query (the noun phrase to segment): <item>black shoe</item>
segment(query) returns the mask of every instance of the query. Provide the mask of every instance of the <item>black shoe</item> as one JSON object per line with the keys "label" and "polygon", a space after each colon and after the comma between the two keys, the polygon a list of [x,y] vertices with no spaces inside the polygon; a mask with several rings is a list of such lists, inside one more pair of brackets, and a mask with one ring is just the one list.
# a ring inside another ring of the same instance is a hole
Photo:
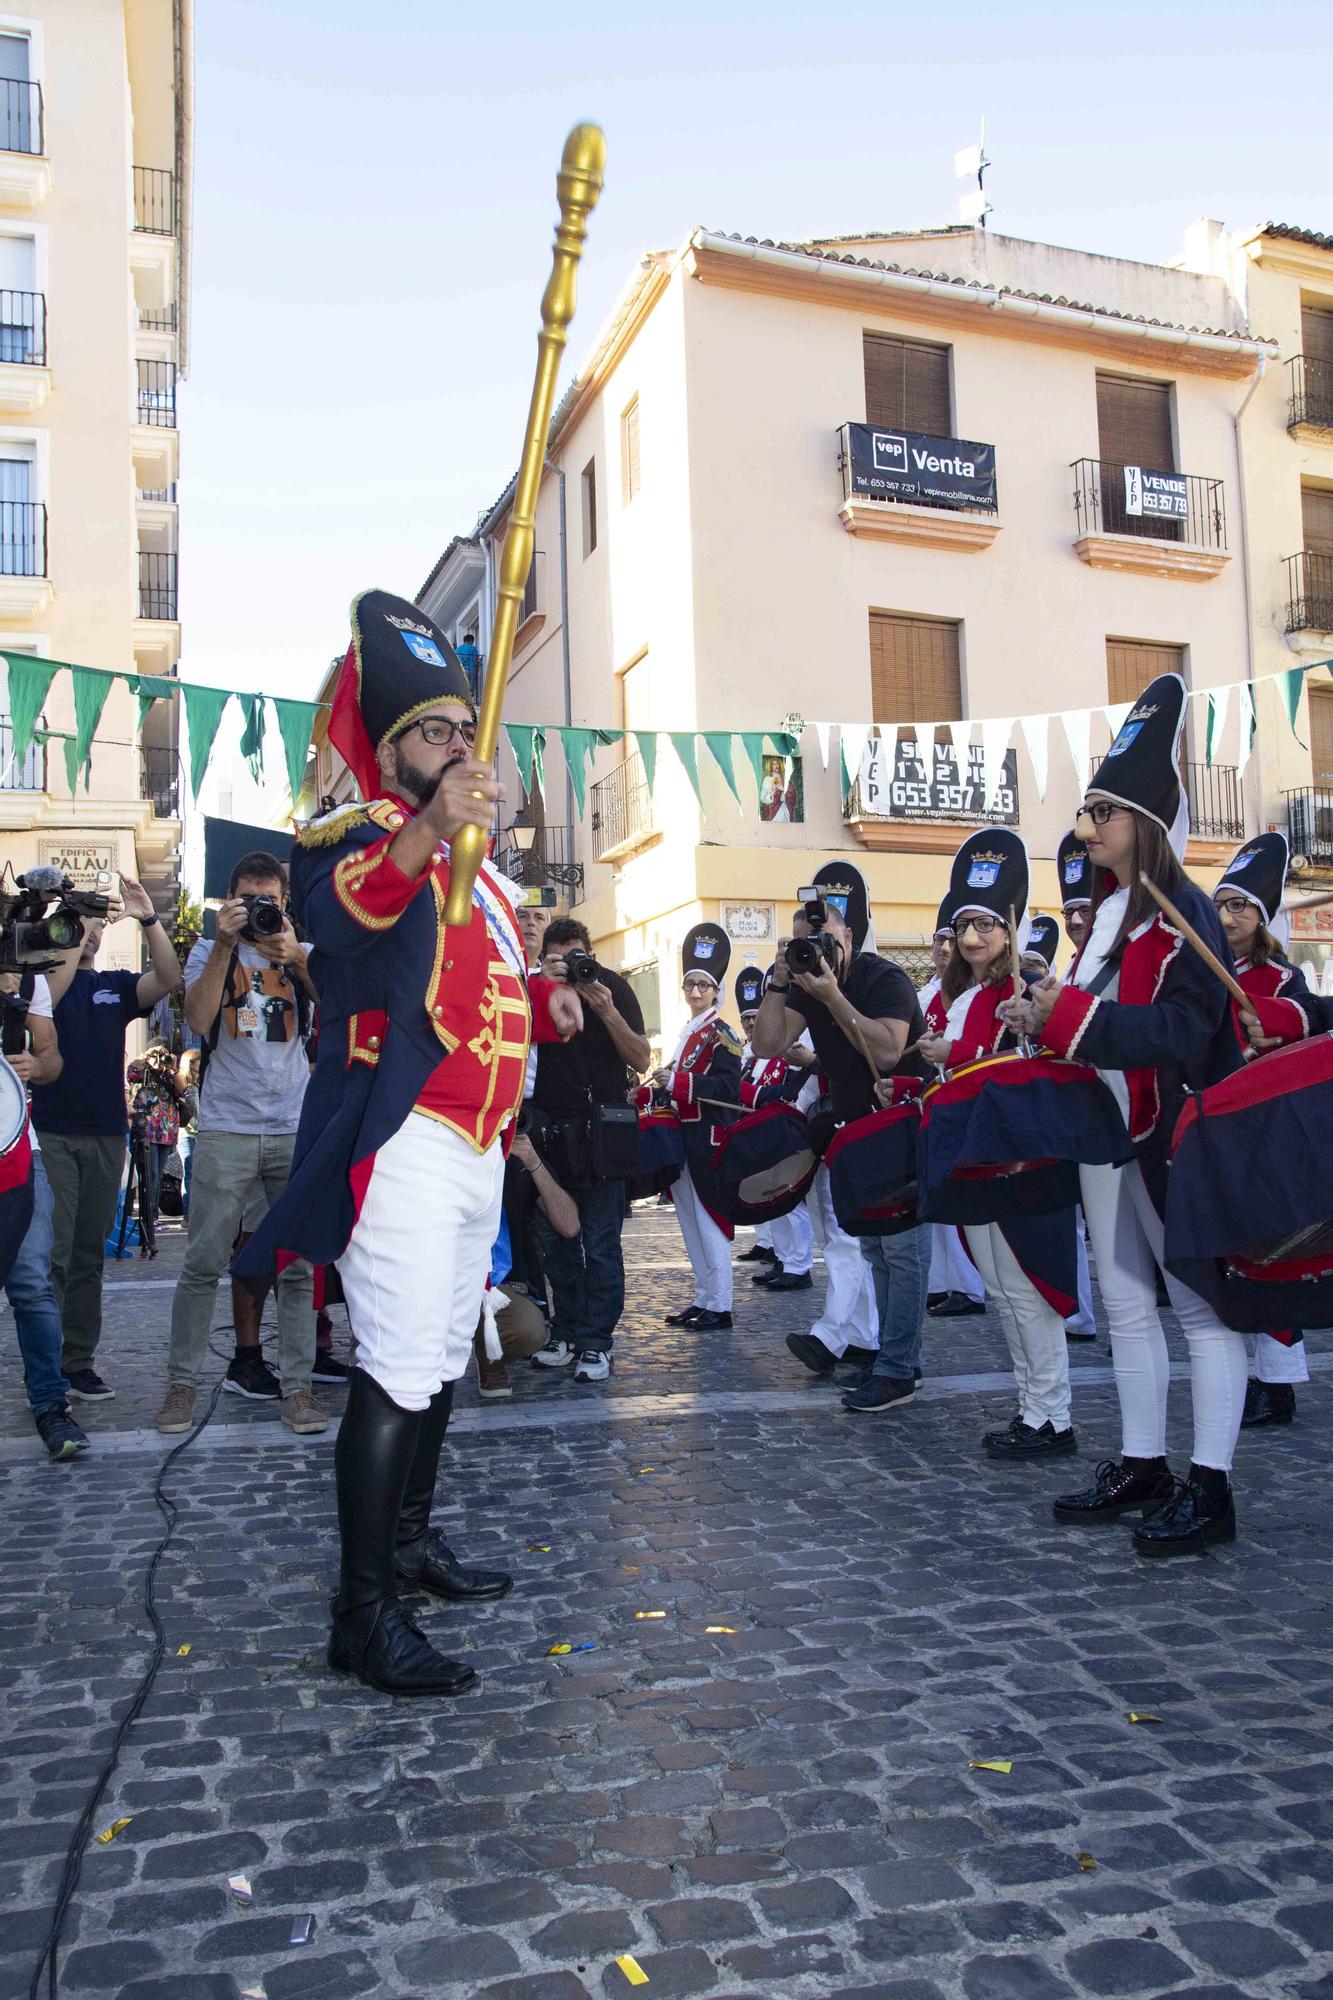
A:
{"label": "black shoe", "polygon": [[1162,1557],[1197,1552],[1214,1543],[1235,1540],[1236,1530],[1234,1503],[1228,1476],[1224,1471],[1192,1464],[1187,1479],[1173,1481],[1173,1490],[1166,1503],[1134,1529],[1132,1539],[1137,1552],[1146,1557]]}
{"label": "black shoe", "polygon": [[87,1401],[113,1400],[115,1396],[114,1390],[89,1366],[68,1373],[69,1392],[74,1399]]}
{"label": "black shoe", "polygon": [[777,1262],[775,1255],[769,1248],[757,1244],[739,1255],[736,1261],[747,1262],[755,1262],[760,1261]]}
{"label": "black shoe", "polygon": [[1127,1457],[1123,1464],[1113,1460],[1100,1461],[1096,1469],[1095,1484],[1082,1492],[1060,1496],[1053,1503],[1054,1518],[1065,1523],[1094,1525],[1117,1519],[1126,1512],[1138,1512],[1146,1517],[1171,1498],[1175,1484],[1165,1458],[1144,1459]]}
{"label": "black shoe", "polygon": [[1289,1384],[1271,1384],[1250,1377],[1248,1381],[1241,1427],[1249,1428],[1291,1423],[1295,1414],[1295,1401],[1294,1388]]}
{"label": "black shoe", "polygon": [[402,1605],[392,1598],[344,1613],[334,1601],[334,1620],[327,1656],[330,1668],[356,1675],[363,1683],[393,1695],[457,1695],[474,1685],[479,1678],[474,1667],[448,1659],[437,1652]]}
{"label": "black shoe", "polygon": [[983,1447],[989,1451],[994,1442],[1007,1439],[1025,1428],[1021,1408],[1012,1417],[1007,1427],[1002,1430],[994,1430],[983,1434]]}
{"label": "black shoe", "polygon": [[[837,1366],[848,1366],[864,1373],[872,1369],[877,1356],[878,1350],[874,1348],[866,1348],[850,1344],[837,1359]],[[917,1371],[918,1380],[920,1371]]]}
{"label": "black shoe", "polygon": [[985,1308],[984,1304],[976,1302],[961,1292],[954,1291],[945,1294],[937,1305],[927,1307],[928,1317],[945,1317],[984,1316]]}
{"label": "black shoe", "polygon": [[1077,1448],[1077,1441],[1071,1426],[1057,1432],[1048,1420],[1037,1428],[1020,1421],[1017,1427],[1004,1432],[987,1434],[983,1440],[984,1448],[989,1456],[999,1459],[1029,1459],[1048,1456],[1073,1454]]}
{"label": "black shoe", "polygon": [[727,1330],[733,1328],[733,1317],[731,1311],[698,1310],[691,1322],[695,1331]]}
{"label": "black shoe", "polygon": [[810,1334],[793,1333],[786,1336],[785,1343],[789,1351],[815,1375],[827,1375],[832,1373],[838,1360],[818,1337]]}
{"label": "black shoe", "polygon": [[1087,1332],[1080,1329],[1075,1329],[1066,1323],[1064,1331],[1067,1342],[1076,1344],[1096,1342],[1097,1337],[1096,1331]]}
{"label": "black shoe", "polygon": [[229,1364],[223,1379],[223,1391],[256,1400],[276,1401],[281,1399],[281,1386],[278,1378],[265,1361],[261,1349],[248,1349],[237,1353]]}
{"label": "black shoe", "polygon": [[317,1350],[312,1372],[312,1381],[347,1386],[353,1372],[351,1366],[339,1359],[327,1350]]}
{"label": "black shoe", "polygon": [[785,1275],[784,1266],[776,1259],[770,1263],[766,1269],[752,1274],[750,1279],[753,1284],[767,1288]]}
{"label": "black shoe", "polygon": [[799,1291],[812,1288],[812,1275],[808,1272],[798,1274],[779,1269],[769,1282],[766,1288],[771,1292],[780,1292]]}
{"label": "black shoe", "polygon": [[876,1413],[894,1408],[913,1399],[916,1392],[916,1382],[873,1374],[865,1384],[845,1393],[842,1398],[842,1407],[852,1413]]}
{"label": "black shoe", "polygon": [[439,1389],[421,1418],[400,1507],[393,1558],[394,1583],[402,1590],[418,1590],[454,1601],[502,1598],[512,1589],[513,1578],[504,1572],[464,1568],[429,1521],[436,1486],[441,1450],[452,1407],[453,1383]]}
{"label": "black shoe", "polygon": [[664,1323],[670,1326],[687,1326],[693,1324],[703,1309],[694,1304],[687,1308],[664,1316]]}
{"label": "black shoe", "polygon": [[57,1462],[70,1460],[82,1454],[89,1446],[89,1439],[72,1417],[67,1404],[61,1403],[37,1414],[34,1419],[37,1430],[52,1460]]}
{"label": "black shoe", "polygon": [[928,1292],[926,1304],[928,1310],[951,1295],[946,1291]]}

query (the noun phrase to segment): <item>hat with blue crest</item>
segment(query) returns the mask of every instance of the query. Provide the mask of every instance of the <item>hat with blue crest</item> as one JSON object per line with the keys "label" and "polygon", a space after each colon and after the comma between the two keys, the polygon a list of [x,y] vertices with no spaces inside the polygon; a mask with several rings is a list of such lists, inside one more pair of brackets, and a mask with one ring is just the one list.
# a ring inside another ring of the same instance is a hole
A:
{"label": "hat with blue crest", "polygon": [[329,738],[352,772],[365,798],[373,798],[383,788],[376,755],[381,747],[403,733],[418,718],[446,700],[463,704],[471,716],[476,709],[464,669],[442,629],[415,604],[379,589],[360,593],[351,606],[352,639],[336,685],[328,729]]}
{"label": "hat with blue crest", "polygon": [[738,1011],[742,1016],[757,1010],[762,1001],[766,985],[766,978],[762,969],[754,966],[741,967],[736,976],[734,989]]}
{"label": "hat with blue crest", "polygon": [[1233,858],[1214,891],[1215,898],[1225,891],[1239,894],[1258,907],[1266,925],[1270,930],[1280,915],[1289,862],[1289,846],[1285,834],[1272,830],[1246,842]]}
{"label": "hat with blue crest", "polygon": [[1081,837],[1071,829],[1061,840],[1057,852],[1057,866],[1062,904],[1065,909],[1075,906],[1090,904],[1092,899],[1093,869],[1086,845]]}
{"label": "hat with blue crest", "polygon": [[714,922],[703,922],[692,927],[686,934],[682,947],[682,977],[701,974],[710,979],[720,990],[727,973],[731,954],[731,942],[726,932]]}
{"label": "hat with blue crest", "polygon": [[1179,768],[1179,746],[1184,724],[1187,689],[1180,675],[1171,673],[1157,676],[1137,699],[1087,788],[1087,797],[1104,799],[1129,808],[1152,820],[1166,835],[1178,859],[1182,856],[1189,832],[1189,810]]}
{"label": "hat with blue crest", "polygon": [[1019,922],[1024,916],[1028,895],[1029,869],[1026,847],[1021,835],[1009,827],[993,826],[976,830],[961,843],[952,865],[948,898],[951,924],[968,911],[990,914],[1007,922],[1011,909]]}
{"label": "hat with blue crest", "polygon": [[1041,959],[1048,971],[1053,971],[1060,938],[1060,928],[1054,917],[1047,914],[1037,914],[1031,919],[1026,938],[1022,944],[1022,955],[1030,954]]}

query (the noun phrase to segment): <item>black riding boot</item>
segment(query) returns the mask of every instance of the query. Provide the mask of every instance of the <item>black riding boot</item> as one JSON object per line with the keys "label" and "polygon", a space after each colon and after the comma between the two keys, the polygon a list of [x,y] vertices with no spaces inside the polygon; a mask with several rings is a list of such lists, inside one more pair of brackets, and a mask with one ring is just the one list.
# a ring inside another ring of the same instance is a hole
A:
{"label": "black riding boot", "polygon": [[421,1415],[416,1446],[404,1490],[398,1523],[393,1565],[398,1586],[405,1591],[418,1590],[452,1600],[496,1599],[507,1595],[512,1587],[512,1577],[502,1572],[462,1567],[439,1533],[429,1527],[441,1451],[452,1408],[454,1383],[445,1383]]}
{"label": "black riding boot", "polygon": [[357,1368],[351,1374],[347,1404],[334,1451],[341,1549],[341,1569],[328,1654],[330,1668],[355,1674],[365,1683],[391,1694],[455,1695],[477,1680],[475,1669],[446,1659],[436,1652],[397,1600],[393,1550],[405,1490],[424,1414],[401,1409],[369,1375]]}

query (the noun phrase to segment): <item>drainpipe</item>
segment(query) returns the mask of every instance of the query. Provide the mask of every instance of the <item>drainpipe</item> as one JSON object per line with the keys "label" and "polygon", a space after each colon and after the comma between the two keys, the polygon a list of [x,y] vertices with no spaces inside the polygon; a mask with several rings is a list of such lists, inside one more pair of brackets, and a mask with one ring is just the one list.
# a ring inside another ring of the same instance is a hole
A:
{"label": "drainpipe", "polygon": [[[1262,349],[1258,352],[1256,375],[1233,417],[1235,459],[1237,472],[1241,542],[1243,591],[1246,627],[1247,675],[1250,686],[1251,713],[1257,716],[1255,701],[1255,661],[1250,549],[1248,529],[1248,515],[1241,432],[1241,420],[1253,397],[1265,378],[1267,355]],[[1263,799],[1262,763],[1260,763],[1260,825],[1263,821],[1262,805]]]}
{"label": "drainpipe", "polygon": [[[572,691],[569,616],[566,494],[566,475],[561,467],[551,462],[549,457],[544,459],[544,466],[555,475],[558,483],[558,517],[560,600],[564,719],[565,727],[572,725]],[[574,805],[572,779],[566,767],[566,824],[570,832],[570,859],[573,859]]]}

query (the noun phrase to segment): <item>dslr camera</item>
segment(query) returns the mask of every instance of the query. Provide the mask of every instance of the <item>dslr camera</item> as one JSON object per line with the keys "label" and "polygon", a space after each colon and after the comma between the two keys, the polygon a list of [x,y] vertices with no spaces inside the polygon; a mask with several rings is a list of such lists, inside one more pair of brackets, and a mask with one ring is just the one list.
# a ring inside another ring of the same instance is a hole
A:
{"label": "dslr camera", "polygon": [[784,947],[784,960],[792,973],[810,973],[816,971],[822,963],[837,975],[839,961],[838,946],[825,930],[828,914],[827,908],[817,888],[807,887],[799,890],[798,895],[810,933],[809,937],[791,939]]}
{"label": "dslr camera", "polygon": [[13,879],[7,868],[0,880],[0,972],[42,972],[54,969],[63,953],[82,944],[85,919],[106,919],[110,909],[109,874],[99,872],[98,883],[106,882],[108,893],[76,890],[69,877],[54,867],[40,865]]}
{"label": "dslr camera", "polygon": [[602,971],[592,955],[577,946],[572,946],[563,953],[567,979],[574,984],[588,984],[598,981]]}
{"label": "dslr camera", "polygon": [[282,932],[285,920],[284,906],[280,900],[265,894],[250,894],[239,897],[247,909],[247,921],[238,936],[249,943],[271,940]]}

